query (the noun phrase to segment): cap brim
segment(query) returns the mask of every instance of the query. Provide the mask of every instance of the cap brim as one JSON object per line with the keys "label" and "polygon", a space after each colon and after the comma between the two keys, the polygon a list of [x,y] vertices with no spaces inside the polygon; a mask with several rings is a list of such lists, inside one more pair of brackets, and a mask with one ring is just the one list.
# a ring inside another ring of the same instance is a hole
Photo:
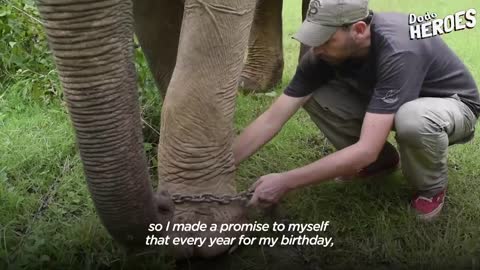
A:
{"label": "cap brim", "polygon": [[339,27],[331,26],[326,26],[315,23],[305,20],[297,32],[292,38],[293,38],[306,45],[312,47],[316,47],[321,45],[327,41],[336,31]]}

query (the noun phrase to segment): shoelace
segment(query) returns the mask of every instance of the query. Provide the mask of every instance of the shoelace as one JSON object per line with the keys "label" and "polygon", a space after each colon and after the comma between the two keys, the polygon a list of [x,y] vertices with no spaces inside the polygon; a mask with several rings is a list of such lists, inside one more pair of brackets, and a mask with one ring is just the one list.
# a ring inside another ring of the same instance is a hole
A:
{"label": "shoelace", "polygon": [[415,200],[415,202],[418,202],[419,198],[420,199],[430,202],[431,204],[433,200],[433,198],[429,198],[421,196],[418,196]]}

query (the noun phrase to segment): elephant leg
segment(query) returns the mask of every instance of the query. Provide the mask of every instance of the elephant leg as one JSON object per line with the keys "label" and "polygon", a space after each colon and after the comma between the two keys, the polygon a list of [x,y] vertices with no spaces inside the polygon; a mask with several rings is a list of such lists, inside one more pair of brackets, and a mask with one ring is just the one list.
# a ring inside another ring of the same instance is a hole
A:
{"label": "elephant leg", "polygon": [[163,194],[154,195],[149,179],[146,158],[143,150],[142,137],[135,70],[133,63],[133,22],[131,1],[121,0],[92,1],[88,0],[38,0],[37,4],[60,77],[68,110],[75,129],[76,138],[90,193],[101,220],[109,232],[117,241],[128,246],[139,244],[144,245],[149,223],[165,223],[171,214],[173,203]]}
{"label": "elephant leg", "polygon": [[[305,20],[307,11],[308,11],[309,4],[309,0],[302,0],[302,22]],[[300,44],[300,49],[298,61],[299,63],[300,61],[303,56],[310,48],[310,47],[303,44]]]}
{"label": "elephant leg", "polygon": [[264,92],[269,90],[281,81],[284,62],[283,58],[282,29],[282,10],[283,0],[260,0],[256,12],[253,26],[251,31],[246,60],[239,82],[239,88],[249,91],[260,92]]}
{"label": "elephant leg", "polygon": [[[236,194],[235,181],[235,167],[232,146],[235,135],[233,127],[237,83],[241,70],[255,9],[255,0],[185,0],[184,15],[179,42],[178,54],[175,67],[162,108],[158,162],[159,186],[164,186],[172,193],[183,195],[199,195],[208,193],[218,196]],[[176,205],[174,223],[196,223],[200,221],[207,224],[242,223],[245,215],[243,206],[237,202],[225,205],[214,202],[188,202]],[[204,246],[176,246],[176,256],[189,257],[194,256],[209,257],[217,255],[228,250],[229,246],[216,245],[212,247]],[[231,236],[234,232],[219,234],[218,229],[211,231],[190,233],[196,237],[202,237]],[[186,235],[172,232],[172,237]]]}
{"label": "elephant leg", "polygon": [[135,32],[145,55],[149,66],[161,95],[164,98],[175,64],[182,20],[183,12],[183,3],[178,0],[134,0],[134,4]]}

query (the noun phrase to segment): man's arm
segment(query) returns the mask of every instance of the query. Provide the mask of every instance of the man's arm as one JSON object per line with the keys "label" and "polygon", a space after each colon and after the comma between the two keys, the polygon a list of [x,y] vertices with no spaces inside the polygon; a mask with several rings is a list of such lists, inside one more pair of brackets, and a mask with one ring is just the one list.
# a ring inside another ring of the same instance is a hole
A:
{"label": "man's arm", "polygon": [[298,109],[309,99],[311,95],[309,95],[302,97],[291,97],[282,93],[268,109],[256,119],[246,128],[242,132],[235,140],[233,146],[233,152],[235,161],[235,165],[237,165],[257,151],[262,146],[269,141],[280,131],[283,126]]}
{"label": "man's arm", "polygon": [[254,184],[255,192],[249,204],[256,205],[260,202],[264,202],[268,205],[278,202],[284,194],[290,190],[331,179],[337,176],[353,174],[375,161],[382,149],[386,141],[393,124],[394,118],[394,114],[382,114],[366,113],[363,124],[360,138],[358,142],[352,145],[327,156],[306,166],[282,173],[276,173],[263,176]]}
{"label": "man's arm", "polygon": [[303,167],[286,172],[286,177],[290,181],[286,184],[292,188],[296,188],[324,180],[328,180],[341,175],[348,175],[356,173],[376,160],[384,145],[387,139],[392,127],[394,119],[394,114],[382,114],[366,113],[362,127],[361,135],[358,142],[350,146],[329,155],[315,162]]}

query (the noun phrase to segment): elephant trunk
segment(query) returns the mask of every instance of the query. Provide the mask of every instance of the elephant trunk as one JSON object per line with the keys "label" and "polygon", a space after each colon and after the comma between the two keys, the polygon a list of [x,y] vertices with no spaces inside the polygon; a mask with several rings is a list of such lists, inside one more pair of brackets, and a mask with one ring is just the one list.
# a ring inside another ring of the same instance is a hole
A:
{"label": "elephant trunk", "polygon": [[143,136],[141,130],[139,106],[136,88],[136,75],[133,61],[133,29],[132,6],[130,1],[50,0],[38,0],[37,4],[44,23],[64,91],[65,98],[75,130],[78,144],[89,188],[97,211],[105,227],[116,240],[126,245],[144,243],[148,224],[162,222],[171,209],[167,199],[160,203],[159,198],[154,196],[149,180],[146,158],[143,149]]}

